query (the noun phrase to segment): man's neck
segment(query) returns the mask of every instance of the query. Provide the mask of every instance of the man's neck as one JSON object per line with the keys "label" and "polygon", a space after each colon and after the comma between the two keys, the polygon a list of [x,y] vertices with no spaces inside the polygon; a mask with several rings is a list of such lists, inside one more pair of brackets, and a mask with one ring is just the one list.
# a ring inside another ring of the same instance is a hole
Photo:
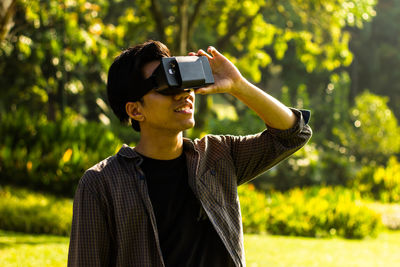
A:
{"label": "man's neck", "polygon": [[180,156],[182,152],[183,148],[183,136],[181,132],[177,134],[165,135],[151,135],[147,133],[141,133],[140,140],[135,148],[137,152],[147,157],[155,159],[163,160],[167,160],[174,159]]}

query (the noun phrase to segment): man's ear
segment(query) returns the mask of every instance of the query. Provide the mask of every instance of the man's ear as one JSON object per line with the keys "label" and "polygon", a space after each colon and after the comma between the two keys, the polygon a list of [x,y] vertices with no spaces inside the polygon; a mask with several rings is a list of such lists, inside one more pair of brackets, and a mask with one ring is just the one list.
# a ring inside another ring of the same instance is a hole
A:
{"label": "man's ear", "polygon": [[139,102],[139,101],[135,102],[127,102],[125,106],[126,112],[129,116],[131,118],[137,121],[144,121],[144,117],[142,113],[141,112],[141,106]]}

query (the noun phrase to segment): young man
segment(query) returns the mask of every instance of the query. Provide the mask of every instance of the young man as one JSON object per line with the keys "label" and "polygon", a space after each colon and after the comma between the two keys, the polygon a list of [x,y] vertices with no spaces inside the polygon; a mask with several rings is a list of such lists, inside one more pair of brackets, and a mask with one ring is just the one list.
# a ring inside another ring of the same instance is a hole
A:
{"label": "young man", "polygon": [[[161,57],[170,57],[168,48],[160,42],[150,41],[124,51],[114,62],[109,70],[108,89],[109,102],[115,114],[123,121],[131,121],[133,127],[140,132],[140,140],[135,148],[123,146],[117,154],[103,161],[86,171],[79,184],[74,201],[73,219],[68,262],[70,266],[245,266],[242,226],[237,186],[247,182],[286,158],[304,145],[311,136],[311,129],[307,124],[310,112],[290,109],[243,78],[235,66],[213,47],[208,47],[208,53],[201,50],[189,54],[208,57],[215,81],[213,85],[195,90],[185,90],[173,95],[165,95],[145,86],[144,80],[148,79],[159,65]],[[194,126],[194,94],[228,93],[239,99],[256,112],[268,127],[263,133],[247,136],[224,136],[208,135],[201,139],[191,140],[182,137],[182,131]]]}

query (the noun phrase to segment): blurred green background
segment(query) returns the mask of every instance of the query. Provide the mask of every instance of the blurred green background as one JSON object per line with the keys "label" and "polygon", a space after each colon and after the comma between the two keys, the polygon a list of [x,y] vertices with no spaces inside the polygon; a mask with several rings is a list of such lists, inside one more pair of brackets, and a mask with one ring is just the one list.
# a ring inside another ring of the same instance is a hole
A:
{"label": "blurred green background", "polygon": [[[107,71],[114,58],[125,48],[150,39],[159,40],[167,44],[173,55],[185,55],[189,52],[214,46],[228,57],[250,81],[291,107],[309,109],[313,112],[310,123],[314,133],[310,142],[293,156],[240,189],[248,266],[396,266],[400,259],[391,252],[400,249],[399,233],[400,227],[400,128],[398,121],[400,114],[400,0],[312,0],[308,1],[288,0],[281,1],[185,0],[2,0],[0,7],[0,230],[0,266],[65,266],[71,224],[72,200],[77,184],[84,171],[99,161],[113,154],[125,143],[134,146],[140,136],[129,127],[120,124],[107,105],[106,91]],[[264,125],[255,114],[230,95],[196,96],[196,127],[184,133],[189,137],[197,138],[209,133],[244,135],[261,131]],[[349,253],[340,248],[359,248],[359,256],[354,260]],[[314,255],[312,263],[306,261],[307,255]],[[366,260],[366,255],[372,255],[375,260]],[[299,250],[301,245],[310,250]],[[341,254],[345,259],[336,260]],[[288,238],[282,236],[301,236]]]}

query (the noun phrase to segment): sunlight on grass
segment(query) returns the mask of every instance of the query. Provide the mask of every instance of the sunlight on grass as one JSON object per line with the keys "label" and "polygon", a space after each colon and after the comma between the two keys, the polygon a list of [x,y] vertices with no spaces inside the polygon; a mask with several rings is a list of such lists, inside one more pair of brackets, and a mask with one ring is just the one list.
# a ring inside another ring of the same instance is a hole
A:
{"label": "sunlight on grass", "polygon": [[13,266],[24,267],[38,266],[42,267],[47,266],[56,267],[66,266],[68,249],[68,237],[63,237],[43,235],[33,235],[16,233],[0,231],[0,266],[15,267]]}
{"label": "sunlight on grass", "polygon": [[[394,232],[383,232],[376,239],[354,240],[348,240],[336,238],[332,239],[322,239],[260,235],[245,235],[245,248],[248,267],[260,267],[264,266],[275,267],[281,266],[286,267],[314,267],[356,267],[399,266],[400,260],[400,231]],[[68,249],[68,238],[55,236],[22,234],[4,231],[0,231],[0,266],[14,267],[45,266],[66,266]]]}
{"label": "sunlight on grass", "polygon": [[322,239],[291,237],[250,235],[245,235],[245,247],[247,263],[248,267],[259,267],[264,266],[275,267],[279,266],[290,267],[298,266],[311,267],[315,266],[322,267],[355,267],[400,266],[400,231],[395,232],[383,232],[376,239],[354,240],[349,240],[336,238],[332,239]]}

